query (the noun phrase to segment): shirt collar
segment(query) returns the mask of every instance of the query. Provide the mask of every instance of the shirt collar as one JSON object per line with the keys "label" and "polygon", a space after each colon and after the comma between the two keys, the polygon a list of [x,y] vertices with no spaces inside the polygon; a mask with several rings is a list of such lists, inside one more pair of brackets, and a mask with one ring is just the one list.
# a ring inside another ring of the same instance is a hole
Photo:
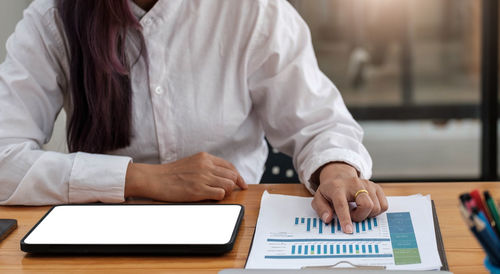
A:
{"label": "shirt collar", "polygon": [[137,18],[139,21],[147,12],[137,5],[133,0],[129,0],[129,4],[132,12]]}

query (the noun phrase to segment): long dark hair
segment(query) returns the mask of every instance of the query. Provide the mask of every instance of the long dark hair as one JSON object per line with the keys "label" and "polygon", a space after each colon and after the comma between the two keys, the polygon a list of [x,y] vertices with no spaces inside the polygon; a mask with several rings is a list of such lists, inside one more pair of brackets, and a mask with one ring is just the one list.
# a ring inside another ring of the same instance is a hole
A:
{"label": "long dark hair", "polygon": [[71,152],[82,151],[92,153],[100,153],[125,147],[130,144],[132,124],[132,94],[130,76],[130,60],[127,60],[126,49],[126,42],[127,32],[133,31],[138,33],[141,39],[141,55],[145,56],[145,46],[141,27],[137,19],[131,11],[128,0],[58,0],[58,10],[64,25],[70,48],[70,85],[73,110],[69,123],[67,138],[68,147]]}

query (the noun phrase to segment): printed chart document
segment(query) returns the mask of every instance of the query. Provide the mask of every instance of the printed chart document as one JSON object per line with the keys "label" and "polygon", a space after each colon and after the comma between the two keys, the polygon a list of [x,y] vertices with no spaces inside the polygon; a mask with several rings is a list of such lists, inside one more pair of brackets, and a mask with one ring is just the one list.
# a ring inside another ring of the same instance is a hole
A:
{"label": "printed chart document", "polygon": [[416,195],[401,197],[388,197],[389,205],[388,211],[376,217],[353,223],[354,234],[344,234],[336,217],[328,225],[322,221],[311,207],[312,198],[270,194],[266,190],[262,197],[259,216],[251,250],[246,266],[250,269],[296,269],[308,266],[330,266],[344,260],[356,265],[384,266],[388,269],[401,270],[440,270],[441,264],[435,237],[431,201],[429,196]]}

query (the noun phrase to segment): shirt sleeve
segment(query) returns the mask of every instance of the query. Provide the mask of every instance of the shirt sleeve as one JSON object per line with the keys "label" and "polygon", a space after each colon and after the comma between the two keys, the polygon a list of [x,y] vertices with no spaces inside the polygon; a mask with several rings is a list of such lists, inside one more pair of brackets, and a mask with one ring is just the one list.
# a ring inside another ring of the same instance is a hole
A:
{"label": "shirt sleeve", "polygon": [[40,5],[50,1],[36,1],[25,11],[24,16],[7,42],[7,56],[4,63],[0,65],[0,204],[39,205],[68,203],[107,202],[111,203],[124,201],[124,185],[126,170],[131,159],[127,157],[78,153],[67,154],[40,150],[41,146],[49,140],[52,133],[55,119],[62,107],[65,96],[63,91],[66,90],[67,53],[63,45],[61,32],[56,23],[56,13],[54,8],[40,12]]}
{"label": "shirt sleeve", "polygon": [[348,163],[358,170],[360,177],[367,179],[371,177],[372,160],[362,143],[363,131],[348,111],[337,88],[319,69],[313,50],[310,33],[306,24],[292,6],[283,0],[261,1],[260,13],[255,29],[255,33],[250,43],[247,69],[249,90],[255,107],[271,145],[284,153],[293,156],[294,165],[298,172],[299,178],[312,194],[314,191],[309,180],[312,174],[320,167],[328,162],[337,161]]}

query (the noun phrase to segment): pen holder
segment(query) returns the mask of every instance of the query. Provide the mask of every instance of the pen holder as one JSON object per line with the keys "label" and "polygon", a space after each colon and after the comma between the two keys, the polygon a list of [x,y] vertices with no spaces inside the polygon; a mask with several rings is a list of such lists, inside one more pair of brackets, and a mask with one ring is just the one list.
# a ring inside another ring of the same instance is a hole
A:
{"label": "pen holder", "polygon": [[500,266],[496,266],[491,263],[488,257],[486,257],[484,261],[485,266],[490,273],[493,274],[500,274]]}

